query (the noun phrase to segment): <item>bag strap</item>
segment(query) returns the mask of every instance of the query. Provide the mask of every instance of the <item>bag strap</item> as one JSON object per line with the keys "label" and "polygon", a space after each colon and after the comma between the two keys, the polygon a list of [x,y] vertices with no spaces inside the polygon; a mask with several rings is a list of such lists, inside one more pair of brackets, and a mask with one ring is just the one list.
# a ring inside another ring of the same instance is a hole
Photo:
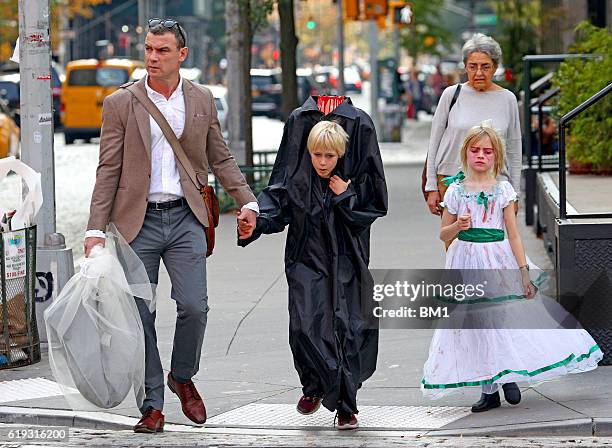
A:
{"label": "bag strap", "polygon": [[120,86],[130,92],[142,105],[145,109],[158,124],[162,132],[172,148],[178,160],[185,170],[193,184],[200,192],[203,187],[198,180],[194,170],[179,141],[166,119],[161,112],[151,100],[148,95],[134,84],[124,86]]}
{"label": "bag strap", "polygon": [[462,87],[462,83],[458,83],[457,87],[456,88],[452,99],[450,104],[448,113],[445,126],[445,130],[448,126],[448,121],[450,113],[457,100]]}

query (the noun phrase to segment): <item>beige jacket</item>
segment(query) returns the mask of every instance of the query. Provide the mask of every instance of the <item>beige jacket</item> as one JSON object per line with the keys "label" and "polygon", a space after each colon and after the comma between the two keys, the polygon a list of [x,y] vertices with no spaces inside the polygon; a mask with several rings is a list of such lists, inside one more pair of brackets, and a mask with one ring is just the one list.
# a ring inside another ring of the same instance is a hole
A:
{"label": "beige jacket", "polygon": [[[151,172],[151,135],[149,115],[136,98],[126,89],[119,89],[104,100],[99,159],[87,230],[95,229],[105,231],[108,223],[112,221],[127,241],[131,242],[139,233],[145,217]],[[256,200],[228,148],[222,136],[213,97],[208,89],[184,79],[183,88],[185,103],[185,124],[183,133],[179,140],[197,175],[198,179],[204,186],[207,182],[209,166],[227,193],[234,198],[239,207]],[[207,222],[207,214],[200,194],[181,165],[177,163],[182,188],[188,204],[197,218],[204,226]],[[146,94],[145,84],[146,76],[135,84]]]}

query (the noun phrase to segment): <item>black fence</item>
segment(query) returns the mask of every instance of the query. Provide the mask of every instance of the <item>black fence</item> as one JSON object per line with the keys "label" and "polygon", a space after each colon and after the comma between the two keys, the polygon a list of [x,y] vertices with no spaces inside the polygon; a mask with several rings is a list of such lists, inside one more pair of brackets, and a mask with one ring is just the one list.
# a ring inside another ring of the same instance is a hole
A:
{"label": "black fence", "polygon": [[[277,151],[258,151],[253,154],[253,166],[239,166],[254,194],[256,196],[268,185],[268,181],[272,170]],[[216,178],[209,172],[209,183],[212,185],[219,200],[221,212],[222,213],[237,209],[235,201],[226,193]]]}

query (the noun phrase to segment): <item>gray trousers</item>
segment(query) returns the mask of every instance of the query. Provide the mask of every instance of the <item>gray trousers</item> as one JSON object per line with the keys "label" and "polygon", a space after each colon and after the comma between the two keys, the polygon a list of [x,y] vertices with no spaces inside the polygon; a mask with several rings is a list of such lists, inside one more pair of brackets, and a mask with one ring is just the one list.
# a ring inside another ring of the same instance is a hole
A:
{"label": "gray trousers", "polygon": [[[138,235],[130,244],[145,266],[150,282],[156,286],[158,282],[160,259],[162,259],[169,275],[172,287],[171,297],[176,303],[177,315],[171,363],[171,371],[173,378],[180,382],[187,382],[198,372],[202,345],[207,321],[208,305],[206,274],[206,239],[204,229],[187,205],[164,210],[147,210],[143,225]],[[145,398],[141,411],[151,408],[162,410],[164,402],[164,375],[158,349],[155,325],[156,313],[151,313],[142,299],[135,298],[140,313],[145,337]]]}

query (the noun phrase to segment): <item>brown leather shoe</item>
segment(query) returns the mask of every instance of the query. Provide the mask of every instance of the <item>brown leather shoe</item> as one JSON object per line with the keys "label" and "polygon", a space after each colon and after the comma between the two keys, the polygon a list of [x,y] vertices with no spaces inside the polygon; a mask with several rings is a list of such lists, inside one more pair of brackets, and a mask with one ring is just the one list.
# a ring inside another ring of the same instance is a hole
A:
{"label": "brown leather shoe", "polygon": [[134,426],[134,432],[139,433],[152,433],[163,432],[164,421],[164,416],[160,410],[149,408],[143,415],[139,422]]}
{"label": "brown leather shoe", "polygon": [[169,372],[167,379],[169,389],[178,396],[181,402],[184,415],[192,421],[198,424],[202,424],[206,422],[207,415],[205,406],[192,380],[186,383],[177,383]]}

